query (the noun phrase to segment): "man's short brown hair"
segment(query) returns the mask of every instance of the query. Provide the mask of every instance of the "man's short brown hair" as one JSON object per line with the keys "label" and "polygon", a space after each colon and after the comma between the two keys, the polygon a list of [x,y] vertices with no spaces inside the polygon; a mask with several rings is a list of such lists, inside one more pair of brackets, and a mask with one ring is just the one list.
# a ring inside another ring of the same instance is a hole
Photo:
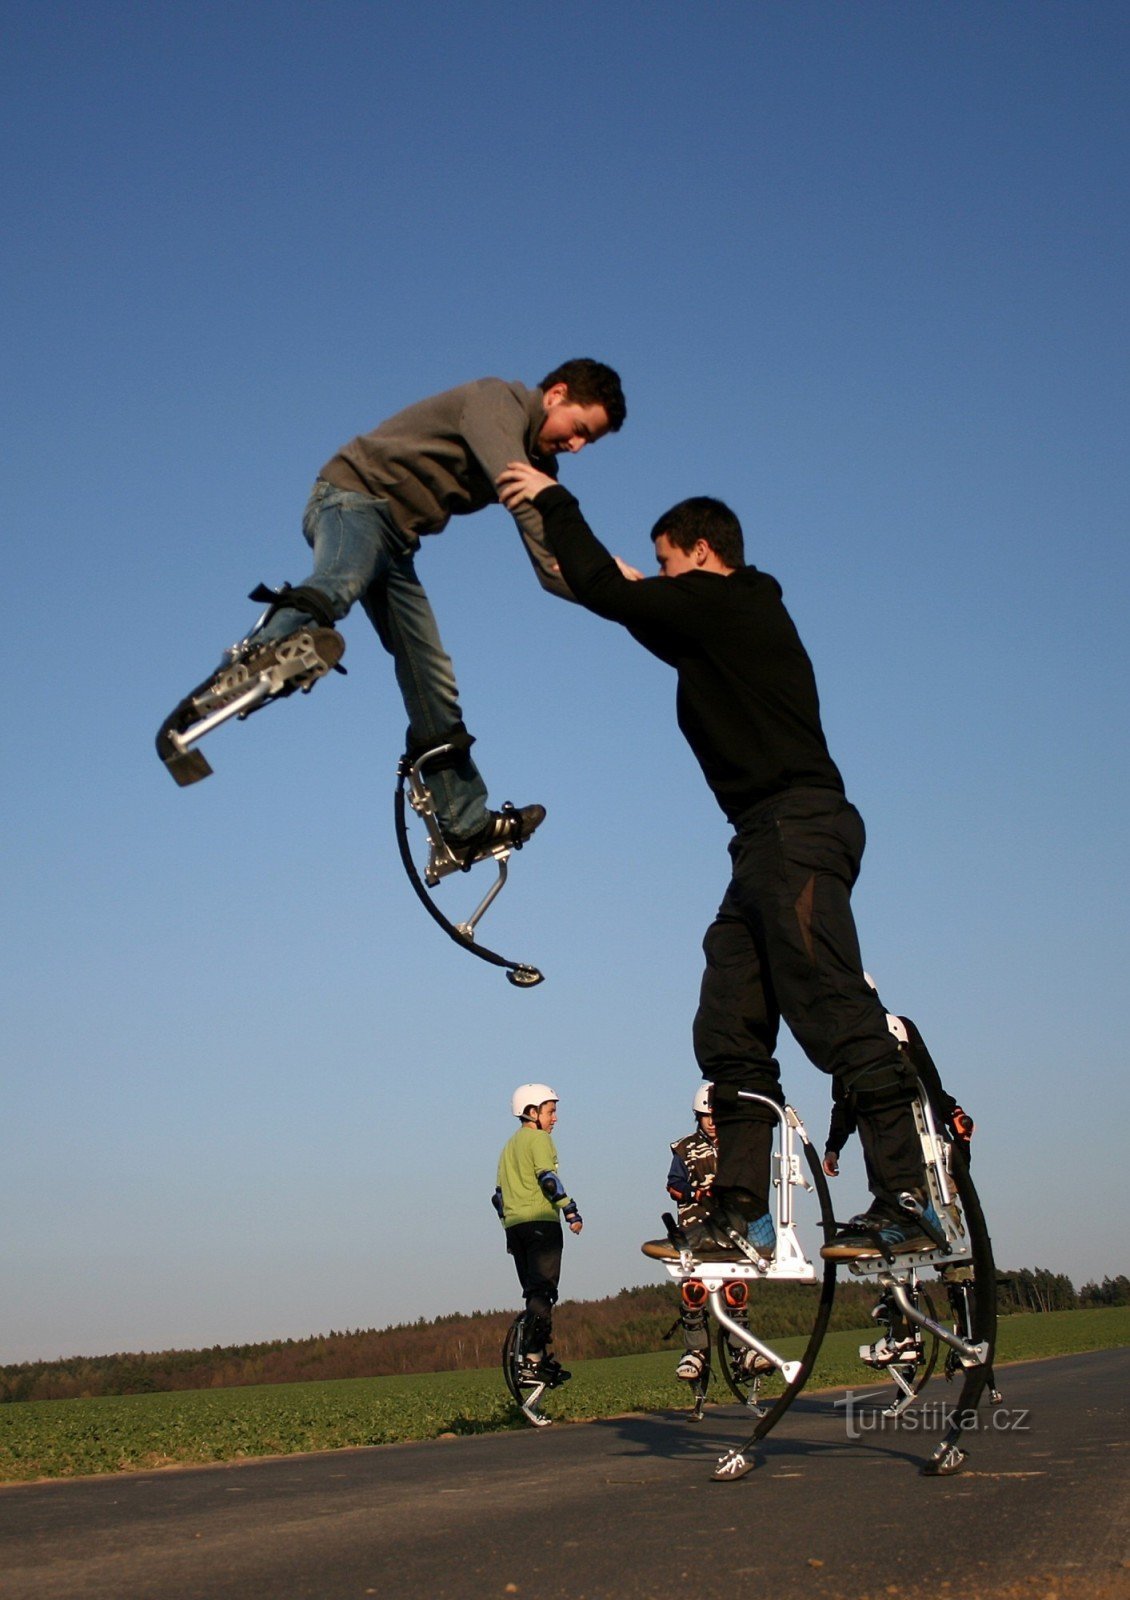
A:
{"label": "man's short brown hair", "polygon": [[619,376],[610,366],[588,358],[576,358],[563,363],[543,378],[539,386],[543,392],[557,384],[565,384],[572,402],[585,406],[600,404],[607,412],[610,433],[619,431],[626,417],[626,404]]}
{"label": "man's short brown hair", "polygon": [[701,538],[725,566],[734,569],[745,567],[744,540],[741,525],[737,517],[723,501],[700,495],[680,502],[661,515],[651,531],[652,541],[664,535],[671,545],[684,552],[691,551]]}

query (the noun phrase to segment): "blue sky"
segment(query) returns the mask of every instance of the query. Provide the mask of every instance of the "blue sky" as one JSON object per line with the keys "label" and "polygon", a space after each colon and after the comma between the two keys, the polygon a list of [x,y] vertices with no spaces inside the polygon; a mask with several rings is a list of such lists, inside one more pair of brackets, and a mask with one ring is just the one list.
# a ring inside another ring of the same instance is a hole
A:
{"label": "blue sky", "polygon": [[[3,717],[6,939],[1,1360],[248,1341],[515,1303],[517,1289],[488,1200],[515,1083],[544,1078],[561,1091],[561,1169],[588,1222],[567,1250],[562,1293],[590,1297],[654,1277],[637,1244],[656,1230],[668,1142],[688,1130],[696,1074],[689,1047],[703,932],[725,887],[725,825],[674,725],[672,676],[616,628],[542,595],[505,513],[491,509],[427,543],[420,559],[494,799],[542,800],[550,815],[483,932],[549,975],[526,993],[445,941],[413,900],[396,854],[390,804],[404,721],[388,664],[360,612],[345,623],[348,673],[209,741],[215,778],[179,792],[151,751],[161,717],[252,621],[251,586],[305,575],[300,513],[317,467],[350,436],[429,393],[489,373],[532,383],[562,358],[590,353],[618,367],[629,399],[625,430],[562,469],[599,533],[641,565],[656,514],[689,493],[721,495],[744,520],[749,558],[778,577],[819,673],[828,739],[870,833],[856,904],[864,951],[888,1003],[917,1019],[953,1089],[976,1116],[975,1168],[1002,1265],[1045,1265],[1083,1279],[1126,1270],[1121,1182],[1128,1096],[1117,996],[1126,990],[1126,10],[1114,4],[636,3],[543,10],[488,0],[431,11],[393,4],[48,4],[9,10],[4,43],[4,518],[12,593]],[[787,1041],[781,1051],[788,1093],[822,1136],[828,1086]],[[865,1198],[857,1155],[834,1192],[842,1215]]]}

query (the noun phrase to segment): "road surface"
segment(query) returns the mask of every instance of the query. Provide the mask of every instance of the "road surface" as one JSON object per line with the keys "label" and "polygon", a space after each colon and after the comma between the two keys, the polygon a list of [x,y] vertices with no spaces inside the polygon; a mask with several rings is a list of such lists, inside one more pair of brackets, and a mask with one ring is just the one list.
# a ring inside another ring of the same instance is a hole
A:
{"label": "road surface", "polygon": [[[919,1474],[933,1437],[907,1426],[878,1429],[874,1412],[848,1414],[831,1394],[803,1395],[762,1449],[759,1469],[738,1483],[711,1483],[713,1460],[749,1429],[738,1406],[712,1407],[697,1425],[684,1413],[627,1416],[594,1424],[113,1477],[0,1488],[0,1600],[353,1600],[374,1595],[445,1600],[742,1600],[763,1595],[774,1600],[1048,1600],[1130,1600],[1127,1396],[1130,1352],[1123,1349],[1002,1368],[1003,1407],[986,1415],[963,1474],[939,1481]],[[927,1404],[940,1407],[953,1392],[939,1381],[929,1386]]]}

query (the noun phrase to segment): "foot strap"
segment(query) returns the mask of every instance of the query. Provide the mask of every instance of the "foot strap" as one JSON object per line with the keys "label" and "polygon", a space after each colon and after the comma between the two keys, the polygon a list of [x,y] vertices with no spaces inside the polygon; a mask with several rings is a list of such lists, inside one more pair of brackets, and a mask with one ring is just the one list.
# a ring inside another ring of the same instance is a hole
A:
{"label": "foot strap", "polygon": [[293,587],[284,583],[276,590],[263,583],[251,591],[248,598],[269,607],[261,622],[266,622],[281,609],[294,609],[308,616],[320,626],[333,627],[337,620],[329,596],[315,587],[307,585]]}

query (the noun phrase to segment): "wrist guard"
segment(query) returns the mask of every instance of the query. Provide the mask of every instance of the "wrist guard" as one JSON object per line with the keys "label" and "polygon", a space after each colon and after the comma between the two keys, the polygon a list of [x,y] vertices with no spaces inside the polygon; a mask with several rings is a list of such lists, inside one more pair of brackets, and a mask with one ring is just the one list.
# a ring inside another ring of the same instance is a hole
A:
{"label": "wrist guard", "polygon": [[975,1130],[975,1125],[972,1118],[959,1106],[955,1106],[948,1119],[951,1127],[956,1136],[967,1145],[970,1141]]}

